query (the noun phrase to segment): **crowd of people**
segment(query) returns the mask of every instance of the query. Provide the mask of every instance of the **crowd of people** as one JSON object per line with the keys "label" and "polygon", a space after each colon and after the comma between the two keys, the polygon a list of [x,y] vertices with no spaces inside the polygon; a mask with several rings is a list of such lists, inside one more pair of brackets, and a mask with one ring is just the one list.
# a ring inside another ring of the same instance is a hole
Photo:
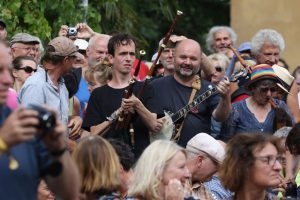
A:
{"label": "crowd of people", "polygon": [[78,23],[74,29],[62,24],[59,34],[44,46],[39,38],[29,33],[19,33],[7,38],[6,23],[0,19],[0,199],[29,199],[48,200],[52,199],[75,200],[116,200],[121,199],[134,200],[181,200],[185,199],[214,200],[252,200],[295,199],[300,198],[300,105],[299,101],[300,89],[299,67],[292,73],[281,56],[285,46],[284,39],[278,31],[271,29],[258,30],[253,37],[236,47],[237,33],[229,26],[213,26],[208,33],[206,43],[209,52],[204,52],[201,44],[188,36],[171,35],[161,39],[153,53],[152,62],[149,66],[142,61],[137,50],[137,41],[131,34],[121,32],[110,35],[94,32],[86,23]]}

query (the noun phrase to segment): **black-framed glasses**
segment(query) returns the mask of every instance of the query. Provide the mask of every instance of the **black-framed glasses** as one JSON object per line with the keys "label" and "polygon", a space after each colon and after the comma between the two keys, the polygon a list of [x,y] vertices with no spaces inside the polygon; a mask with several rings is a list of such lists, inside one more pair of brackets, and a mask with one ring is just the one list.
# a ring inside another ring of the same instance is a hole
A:
{"label": "black-framed glasses", "polygon": [[273,87],[260,87],[258,88],[261,93],[267,93],[270,89],[271,94],[272,93],[277,91],[277,87],[275,86]]}
{"label": "black-framed glasses", "polygon": [[216,66],[215,69],[217,72],[222,72],[223,70],[224,69],[220,66]]}
{"label": "black-framed glasses", "polygon": [[282,156],[274,156],[271,155],[267,156],[260,156],[254,157],[254,158],[263,162],[264,163],[265,163],[270,166],[274,166],[276,161],[280,163],[281,164],[283,163],[284,159]]}
{"label": "black-framed glasses", "polygon": [[23,70],[27,73],[30,73],[38,71],[36,70],[38,69],[33,69],[33,68],[29,66],[24,66],[26,67],[22,67],[17,70]]}

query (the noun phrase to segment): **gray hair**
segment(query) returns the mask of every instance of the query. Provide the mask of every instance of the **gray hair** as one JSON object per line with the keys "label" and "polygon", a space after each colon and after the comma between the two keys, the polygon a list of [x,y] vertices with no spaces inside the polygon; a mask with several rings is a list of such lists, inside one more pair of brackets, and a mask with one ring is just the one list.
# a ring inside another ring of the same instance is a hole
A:
{"label": "gray hair", "polygon": [[90,48],[99,40],[106,40],[108,41],[111,37],[110,35],[104,34],[95,34],[95,35],[91,37],[88,44],[88,48]]}
{"label": "gray hair", "polygon": [[259,55],[262,47],[265,43],[268,43],[272,45],[276,45],[279,46],[280,52],[280,53],[284,50],[285,46],[285,43],[283,38],[282,35],[275,30],[271,29],[261,29],[254,35],[251,41],[251,54],[255,57]]}
{"label": "gray hair", "polygon": [[226,30],[228,32],[233,43],[234,46],[234,42],[235,43],[237,39],[237,35],[233,29],[227,26],[215,26],[213,27],[209,30],[209,32],[207,36],[206,42],[207,48],[210,52],[215,53],[216,53],[212,47],[214,42],[214,37],[215,33],[216,33],[222,30]]}

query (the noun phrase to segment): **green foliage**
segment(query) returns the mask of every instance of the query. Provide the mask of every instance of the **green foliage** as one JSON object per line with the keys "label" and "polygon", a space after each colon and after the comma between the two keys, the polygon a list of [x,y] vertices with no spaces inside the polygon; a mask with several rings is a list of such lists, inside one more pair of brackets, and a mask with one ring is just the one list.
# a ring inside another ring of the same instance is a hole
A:
{"label": "green foliage", "polygon": [[[0,0],[0,8],[2,11],[0,15],[6,22],[8,27],[7,28],[10,37],[19,32],[27,32],[33,35],[39,36],[42,41],[47,42],[53,37],[57,36],[59,30],[62,24],[66,24],[71,26],[75,26],[79,22],[83,22],[84,18],[84,8],[80,6],[81,0],[9,0],[11,1],[4,0]],[[101,31],[99,24],[101,18],[99,13],[94,7],[88,7],[89,12],[87,17],[90,22],[89,24],[93,27],[95,31]]]}
{"label": "green foliage", "polygon": [[19,32],[27,32],[33,35],[39,36],[44,43],[48,42],[49,40],[57,35],[61,25],[65,24],[70,26],[74,26],[79,22],[87,21],[88,25],[95,31],[105,33],[111,33],[119,31],[128,32],[137,38],[141,48],[146,49],[149,59],[156,49],[159,41],[166,33],[170,26],[177,9],[184,12],[175,29],[174,34],[183,35],[198,40],[204,47],[206,34],[213,25],[229,25],[229,0],[132,0],[89,0],[89,4],[87,10],[82,6],[82,0],[0,0],[0,6],[1,12],[0,17],[4,19],[8,25],[7,29],[10,37]]}

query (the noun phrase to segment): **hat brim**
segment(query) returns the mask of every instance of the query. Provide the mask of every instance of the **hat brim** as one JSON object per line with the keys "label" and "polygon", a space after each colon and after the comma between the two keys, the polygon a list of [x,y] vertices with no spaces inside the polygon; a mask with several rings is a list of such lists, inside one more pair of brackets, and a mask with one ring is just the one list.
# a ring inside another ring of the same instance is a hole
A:
{"label": "hat brim", "polygon": [[251,87],[251,86],[261,80],[272,80],[276,82],[277,83],[281,82],[278,80],[279,79],[273,76],[262,76],[260,77],[259,77],[254,80],[249,80],[249,81],[245,83],[245,87],[248,91]]}
{"label": "hat brim", "polygon": [[292,94],[281,84],[280,83],[276,83],[278,87],[279,87],[285,92],[290,95]]}

